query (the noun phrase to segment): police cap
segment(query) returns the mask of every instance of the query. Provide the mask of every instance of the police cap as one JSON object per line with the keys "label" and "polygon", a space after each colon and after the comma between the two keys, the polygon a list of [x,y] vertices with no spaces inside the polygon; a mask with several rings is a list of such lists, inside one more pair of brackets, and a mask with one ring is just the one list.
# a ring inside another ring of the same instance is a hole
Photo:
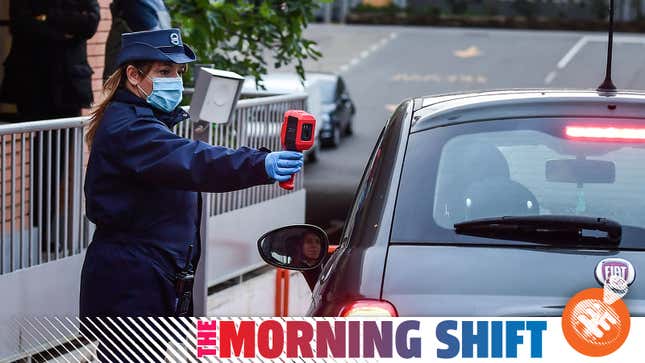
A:
{"label": "police cap", "polygon": [[117,57],[117,68],[127,62],[140,60],[153,61],[168,61],[180,64],[192,62],[196,60],[195,53],[186,45],[182,43],[180,30],[176,28],[170,29],[156,30],[126,33],[122,34],[122,42],[120,51]]}

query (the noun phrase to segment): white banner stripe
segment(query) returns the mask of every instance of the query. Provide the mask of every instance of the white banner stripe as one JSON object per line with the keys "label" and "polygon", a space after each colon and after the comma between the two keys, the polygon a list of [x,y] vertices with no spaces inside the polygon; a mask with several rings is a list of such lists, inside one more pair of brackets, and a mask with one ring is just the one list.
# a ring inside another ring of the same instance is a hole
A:
{"label": "white banner stripe", "polygon": [[[152,321],[152,323],[158,328],[156,329],[152,328],[146,321],[144,318],[140,317],[138,318],[142,324],[146,326],[153,334],[158,340],[166,342],[166,347],[165,354],[173,356],[173,361],[176,362],[182,357],[177,358],[179,355],[179,353],[174,351],[174,348],[170,342],[173,339],[167,333],[163,327],[159,326],[153,318],[149,317],[148,319]],[[161,331],[164,336],[165,337],[161,337],[157,331]]]}
{"label": "white banner stripe", "polygon": [[[38,339],[16,319],[15,324],[17,327],[16,331],[25,332],[30,335],[33,339],[33,343],[30,343],[30,340],[26,339],[26,338],[23,334],[19,334],[21,340],[28,349],[29,350],[35,353],[44,351],[50,348],[46,345],[38,343]],[[47,356],[53,360],[57,362],[59,361],[51,353]],[[44,357],[44,353],[40,355]]]}
{"label": "white banner stripe", "polygon": [[[124,347],[134,355],[134,358],[138,358],[124,342],[108,327],[106,323],[105,323],[98,317],[94,318],[101,324],[102,324],[109,333],[117,339],[120,343],[124,345]],[[119,345],[114,343],[114,341],[109,338],[104,332],[101,332],[105,337],[111,345],[115,346],[121,355],[127,359],[132,363],[134,363],[130,357],[121,349]],[[88,318],[89,321],[92,322],[92,318]],[[141,361],[140,358],[139,361]]]}
{"label": "white banner stripe", "polygon": [[[163,333],[166,338],[166,341],[170,341],[169,342],[173,341],[174,337],[169,335],[165,328],[159,325],[159,323],[153,318],[149,317],[148,319]],[[177,346],[174,344],[169,344],[170,349],[171,351],[175,348],[180,349],[182,350],[182,354],[186,359],[190,359],[191,355],[186,352],[181,346]],[[163,322],[163,320],[159,318],[159,320]]]}
{"label": "white banner stripe", "polygon": [[137,359],[142,360],[145,362],[149,362],[152,360],[148,354],[139,347],[139,345],[132,340],[129,335],[124,332],[119,325],[114,322],[114,320],[108,316],[109,317],[105,317],[109,323],[121,333],[121,337],[123,337],[131,344],[127,344],[126,347],[130,351],[129,347],[132,346],[138,350],[141,354],[145,355],[145,360],[142,359],[141,355],[137,354],[132,351],[132,355],[133,353]]}
{"label": "white banner stripe", "polygon": [[163,336],[163,340],[167,342],[167,354],[173,357],[173,362],[179,362],[184,361],[190,358],[190,354],[185,351],[180,352],[177,348],[183,348],[173,343],[175,338],[172,333],[169,333],[167,328],[160,325],[156,320],[163,321],[163,318],[154,318],[150,317],[148,318],[157,329]]}
{"label": "white banner stripe", "polygon": [[175,335],[177,337],[174,339],[179,339],[179,341],[175,340],[176,344],[183,347],[187,349],[188,352],[193,352],[188,357],[188,361],[198,363],[196,356],[196,346],[195,341],[191,341],[190,347],[187,343],[187,339],[190,335],[188,331],[184,329],[181,325],[177,325],[176,318],[160,318],[169,328]]}
{"label": "white banner stripe", "polygon": [[[58,357],[53,357],[55,356],[49,352],[50,357],[51,355],[57,362],[59,356],[61,359],[65,359],[62,352],[57,347],[59,343],[55,338],[54,342],[48,340],[46,336],[34,325],[31,322],[28,318],[25,318],[24,321],[29,324],[32,328],[46,343],[42,344],[43,350],[55,351],[58,356]],[[23,330],[27,332],[34,339],[36,344],[38,344],[39,339],[30,332],[32,331],[25,326],[23,326]]]}
{"label": "white banner stripe", "polygon": [[[124,343],[126,347],[130,352],[134,354],[135,358],[136,358],[145,363],[151,361],[151,359],[136,343],[122,330],[120,326],[113,321],[111,317],[105,317],[109,323],[121,333],[121,336],[117,336],[117,338]],[[145,356],[146,360],[144,361],[142,358],[142,356],[130,349],[130,346],[134,346],[137,350]],[[127,344],[122,341],[121,337],[124,337],[131,344]]]}
{"label": "white banner stripe", "polygon": [[169,349],[167,350],[168,358],[173,360],[170,362],[184,362],[185,360],[185,358],[180,355],[180,353],[174,350],[176,348],[171,345],[169,345]]}
{"label": "white banner stripe", "polygon": [[196,338],[197,330],[197,328],[196,323],[193,322],[189,319],[185,317],[182,317],[177,319],[186,329],[190,332],[191,336]]}
{"label": "white banner stripe", "polygon": [[138,334],[133,331],[129,324],[124,321],[121,317],[115,318],[124,325],[123,326],[131,333],[125,336],[138,348],[139,348],[139,344],[138,344],[128,337],[132,336],[138,340],[145,349],[144,350],[138,349],[143,353],[147,359],[151,359],[147,352],[149,352],[154,355],[157,360],[156,362],[163,362],[163,358],[161,358],[151,346]]}
{"label": "white banner stripe", "polygon": [[[53,323],[46,317],[43,317],[51,327],[57,331],[60,335],[64,337],[68,337],[72,336],[76,338],[73,339],[78,342],[77,338],[78,338],[80,334],[75,334],[70,331],[68,335],[64,333]],[[78,352],[82,357],[84,359],[89,361],[89,360],[81,351],[81,350],[76,348],[76,343],[74,343],[68,338],[66,338],[68,344],[70,344],[70,349],[66,349],[67,351],[70,355],[74,353],[74,352]]]}
{"label": "white banner stripe", "polygon": [[138,317],[137,320],[138,320],[154,335],[157,340],[162,342],[166,345],[166,349],[162,349],[164,352],[164,354],[167,353],[169,344],[167,339],[162,337],[158,334],[157,329],[152,328],[146,321],[143,317]]}
{"label": "white banner stripe", "polygon": [[[133,317],[127,317],[128,321],[138,330],[143,334],[145,338],[149,340],[158,350],[160,352],[162,352],[162,354],[165,354],[166,348],[159,345],[158,341],[159,340],[154,338],[143,328],[141,326]],[[163,362],[164,358],[161,358],[162,363]]]}
{"label": "white banner stripe", "polygon": [[[109,353],[110,355],[115,357],[116,355],[106,344],[102,342],[101,338],[99,338],[85,323],[84,324],[80,318],[76,317],[76,318],[79,323],[81,327],[83,327],[92,334],[97,341],[98,342],[97,347],[97,356],[98,354],[98,349],[100,344],[103,347],[100,349],[105,349],[110,352]],[[110,359],[108,357],[109,363],[115,363]],[[94,324],[90,320],[90,323]]]}
{"label": "white banner stripe", "polygon": [[[68,334],[63,333],[55,324],[45,316],[44,318],[61,336],[66,337],[75,337],[72,339],[66,338],[70,347],[67,351],[72,355],[75,351],[79,353],[83,359],[88,360],[85,356],[81,351],[80,347],[78,348],[75,346],[82,343],[78,339],[80,334],[69,331],[68,330]],[[90,358],[93,356],[90,354]]]}
{"label": "white banner stripe", "polygon": [[[186,349],[192,349],[194,353],[195,351],[196,353],[196,332],[191,332],[184,326],[181,323],[178,319],[174,319],[170,318],[172,319],[167,319],[176,327],[181,331],[181,336],[183,337],[183,341],[191,345],[186,347],[188,348]],[[192,355],[195,356],[197,355]]]}
{"label": "white banner stripe", "polygon": [[[88,348],[87,344],[82,344],[82,347],[86,350],[89,355],[90,359],[86,358],[83,354],[83,358],[88,360],[88,362],[92,361],[91,357],[94,357],[94,352],[93,352]],[[70,334],[74,334],[63,321],[61,321],[58,317],[54,317],[65,329]],[[77,335],[82,337],[88,340],[89,344],[89,345],[93,346],[96,351],[96,347],[91,340],[86,337],[81,333],[79,328],[78,334]],[[76,324],[70,324],[75,328],[76,328]]]}
{"label": "white banner stripe", "polygon": [[[31,323],[30,319],[25,319],[26,322],[46,341],[48,341],[46,337],[44,336],[40,330],[39,330],[32,324]],[[68,363],[70,363],[64,356],[64,354],[63,354],[59,351],[57,346],[59,342],[57,341],[55,341],[52,348],[58,353],[60,357]],[[26,329],[27,331],[29,330],[27,329]]]}
{"label": "white banner stripe", "polygon": [[[109,350],[109,353],[116,358],[118,358],[118,354],[113,351],[108,344],[108,343],[117,349],[122,356],[126,356],[124,352],[107,336],[91,318],[85,318],[96,330],[96,331],[102,335],[104,339],[99,338],[100,345]],[[119,363],[123,363],[121,359],[119,359]],[[129,358],[130,363],[134,363]]]}

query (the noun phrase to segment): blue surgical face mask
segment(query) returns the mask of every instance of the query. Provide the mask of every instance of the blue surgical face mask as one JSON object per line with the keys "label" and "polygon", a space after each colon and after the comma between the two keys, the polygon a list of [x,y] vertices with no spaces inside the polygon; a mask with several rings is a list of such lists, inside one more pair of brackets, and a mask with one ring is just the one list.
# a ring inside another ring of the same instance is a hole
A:
{"label": "blue surgical face mask", "polygon": [[146,100],[151,105],[156,108],[166,112],[170,112],[177,108],[181,102],[183,94],[183,82],[181,77],[175,77],[171,78],[163,77],[158,77],[152,78],[145,76],[152,80],[153,89],[149,95],[144,92],[142,88],[138,85],[140,91],[147,96]]}

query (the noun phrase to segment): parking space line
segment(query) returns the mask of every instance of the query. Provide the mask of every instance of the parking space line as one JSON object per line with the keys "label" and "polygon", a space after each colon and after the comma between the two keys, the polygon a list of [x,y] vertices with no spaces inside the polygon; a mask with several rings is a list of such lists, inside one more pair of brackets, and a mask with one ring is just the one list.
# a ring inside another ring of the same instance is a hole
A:
{"label": "parking space line", "polygon": [[350,68],[355,66],[375,52],[383,47],[390,41],[396,38],[399,34],[393,32],[388,35],[383,37],[378,41],[369,46],[366,50],[361,51],[358,56],[353,58],[347,63],[339,67],[339,73],[343,73],[347,72]]}
{"label": "parking space line", "polygon": [[546,77],[544,83],[548,85],[552,83],[552,82],[556,77],[557,75],[557,71],[551,71]]}
{"label": "parking space line", "polygon": [[570,49],[558,63],[557,65],[558,69],[562,69],[566,67],[567,65],[584,46],[589,41],[589,37],[587,36],[583,36],[583,37],[579,39],[577,43]]}
{"label": "parking space line", "polygon": [[[588,36],[582,36],[568,51],[557,64],[557,70],[551,72],[545,77],[544,83],[547,85],[551,84],[557,76],[557,71],[565,68],[581,50],[582,48],[590,42],[607,42],[607,36],[603,35],[596,35],[592,36],[586,35]],[[613,40],[615,44],[640,44],[645,45],[645,37],[627,36],[615,36]]]}

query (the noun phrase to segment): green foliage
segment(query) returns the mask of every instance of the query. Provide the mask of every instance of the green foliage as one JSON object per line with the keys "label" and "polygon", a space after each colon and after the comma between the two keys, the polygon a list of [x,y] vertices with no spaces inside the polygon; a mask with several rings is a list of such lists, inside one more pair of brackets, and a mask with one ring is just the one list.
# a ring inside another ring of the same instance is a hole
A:
{"label": "green foliage", "polygon": [[303,37],[303,31],[313,17],[313,13],[320,1],[308,0],[166,0],[165,2],[171,14],[174,25],[182,29],[182,37],[197,53],[198,63],[214,64],[216,68],[232,71],[244,75],[253,75],[258,83],[267,71],[266,59],[270,57],[274,60],[274,67],[278,68],[294,62],[296,71],[304,81],[305,77],[303,63],[306,58],[319,59],[322,55],[315,47],[316,43]]}

